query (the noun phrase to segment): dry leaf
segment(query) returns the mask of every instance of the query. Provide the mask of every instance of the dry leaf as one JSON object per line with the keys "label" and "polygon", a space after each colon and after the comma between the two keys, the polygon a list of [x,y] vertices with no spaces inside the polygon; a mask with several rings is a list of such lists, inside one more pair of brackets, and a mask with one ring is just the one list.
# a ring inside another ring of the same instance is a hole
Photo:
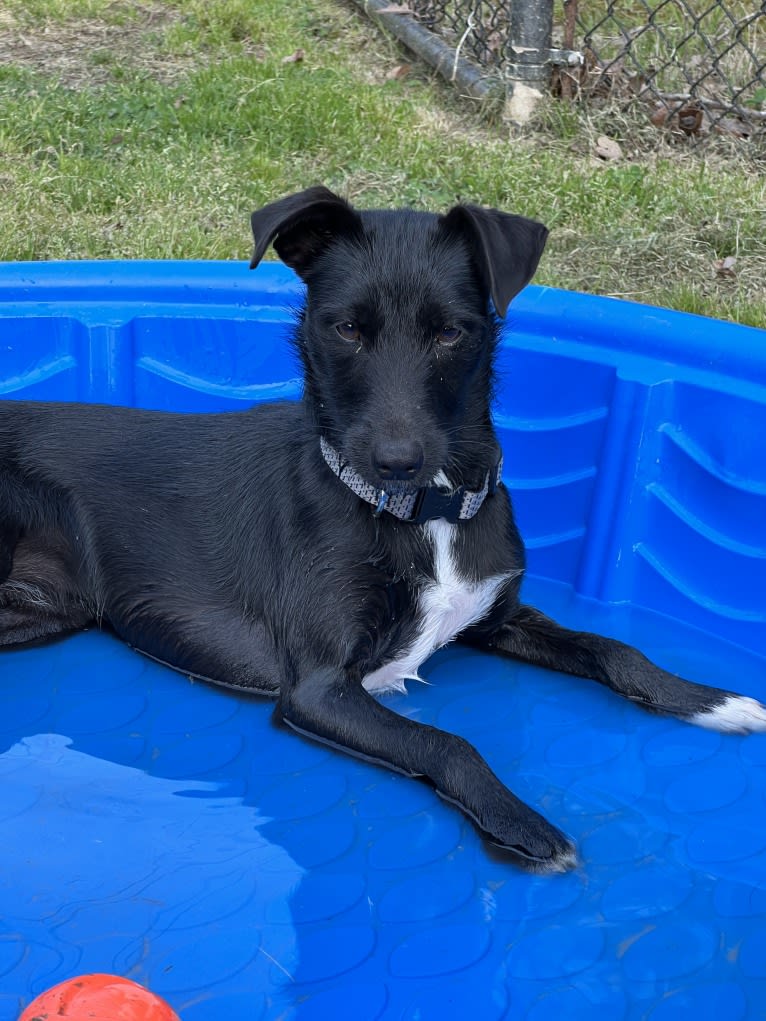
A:
{"label": "dry leaf", "polygon": [[751,131],[744,122],[730,117],[722,117],[714,124],[713,129],[715,133],[740,138],[746,138],[750,136]]}
{"label": "dry leaf", "polygon": [[492,32],[487,36],[486,43],[486,47],[493,55],[497,55],[501,53],[505,41],[502,33],[496,30]]}
{"label": "dry leaf", "polygon": [[306,53],[303,48],[297,49],[291,54],[282,58],[281,64],[296,63],[303,61]]}
{"label": "dry leaf", "polygon": [[586,46],[583,50],[584,66],[585,70],[589,72],[600,72],[597,56],[591,49]]}
{"label": "dry leaf", "polygon": [[670,114],[667,106],[663,103],[657,103],[650,119],[652,123],[657,127],[665,127],[668,122]]}
{"label": "dry leaf", "polygon": [[736,278],[736,273],[735,267],[736,265],[736,257],[732,256],[728,256],[723,259],[714,262],[714,271],[716,276],[726,278]]}
{"label": "dry leaf", "polygon": [[701,108],[698,104],[690,104],[683,107],[679,110],[677,115],[680,128],[685,134],[690,135],[699,133],[703,118],[703,112]]}
{"label": "dry leaf", "polygon": [[388,71],[385,75],[385,80],[396,80],[401,79],[407,76],[411,69],[411,65],[406,64],[402,64],[396,66]]}
{"label": "dry leaf", "polygon": [[607,136],[602,135],[597,139],[595,153],[600,159],[607,161],[615,161],[621,159],[622,153],[621,148],[617,142]]}

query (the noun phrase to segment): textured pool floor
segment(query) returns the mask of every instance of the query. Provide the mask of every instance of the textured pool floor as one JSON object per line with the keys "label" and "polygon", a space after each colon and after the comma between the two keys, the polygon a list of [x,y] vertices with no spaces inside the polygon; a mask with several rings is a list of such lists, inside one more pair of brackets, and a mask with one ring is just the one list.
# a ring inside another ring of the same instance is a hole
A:
{"label": "textured pool floor", "polygon": [[[305,741],[271,724],[271,703],[239,698],[158,667],[104,634],[90,633],[44,648],[3,654],[0,729],[0,1021],[13,1021],[31,997],[70,975],[94,971],[118,972],[144,983],[168,1000],[186,1021],[278,1019],[501,1019],[753,1019],[766,1017],[766,736],[726,737],[646,714],[591,683],[521,666],[454,646],[434,656],[425,675],[432,683],[388,700],[397,711],[462,734],[477,745],[503,780],[578,840],[583,865],[567,877],[531,877],[490,856],[470,825],[425,786]],[[530,581],[526,595],[573,626],[589,626],[637,643],[666,666],[695,678],[766,697],[766,662],[670,620],[573,599],[565,586]]]}

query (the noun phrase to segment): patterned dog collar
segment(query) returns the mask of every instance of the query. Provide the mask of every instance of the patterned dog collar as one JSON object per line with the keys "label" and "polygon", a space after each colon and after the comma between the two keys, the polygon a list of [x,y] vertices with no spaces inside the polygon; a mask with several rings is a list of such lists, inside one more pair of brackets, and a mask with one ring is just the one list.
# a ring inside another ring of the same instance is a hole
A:
{"label": "patterned dog collar", "polygon": [[486,497],[494,494],[501,476],[502,468],[502,455],[494,467],[487,473],[483,487],[478,491],[471,491],[463,487],[451,490],[435,485],[425,486],[413,491],[391,492],[377,488],[365,481],[352,467],[343,461],[339,453],[321,436],[320,447],[325,461],[337,477],[361,499],[375,507],[375,517],[385,511],[404,522],[421,523],[431,519],[442,518],[450,522],[470,519],[478,512]]}

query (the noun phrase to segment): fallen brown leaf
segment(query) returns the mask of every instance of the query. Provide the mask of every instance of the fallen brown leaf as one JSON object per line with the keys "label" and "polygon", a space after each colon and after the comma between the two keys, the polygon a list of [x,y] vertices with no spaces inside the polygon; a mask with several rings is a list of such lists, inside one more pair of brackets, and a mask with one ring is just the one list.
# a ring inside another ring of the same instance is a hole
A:
{"label": "fallen brown leaf", "polygon": [[686,135],[698,134],[703,120],[703,112],[701,107],[697,104],[690,104],[681,108],[677,114],[679,126]]}
{"label": "fallen brown leaf", "polygon": [[401,79],[407,76],[411,69],[411,65],[406,64],[402,64],[394,67],[385,74],[385,80],[396,80]]}
{"label": "fallen brown leaf", "polygon": [[668,109],[664,104],[660,103],[656,107],[650,118],[651,122],[657,127],[663,127],[667,125],[670,114]]}
{"label": "fallen brown leaf", "polygon": [[740,138],[745,138],[749,137],[751,130],[742,121],[729,117],[721,117],[715,124],[713,128],[715,133]]}
{"label": "fallen brown leaf", "polygon": [[726,278],[736,278],[736,273],[735,267],[736,265],[736,257],[732,256],[728,256],[723,259],[715,261],[713,265],[716,276]]}
{"label": "fallen brown leaf", "polygon": [[607,161],[615,161],[620,159],[622,155],[622,151],[620,145],[614,140],[602,134],[597,140],[595,150],[595,154],[601,159]]}
{"label": "fallen brown leaf", "polygon": [[282,58],[281,63],[283,64],[302,62],[306,54],[303,48],[297,49],[291,54]]}
{"label": "fallen brown leaf", "polygon": [[501,53],[504,43],[504,35],[499,31],[495,30],[488,35],[486,41],[487,49],[495,56]]}

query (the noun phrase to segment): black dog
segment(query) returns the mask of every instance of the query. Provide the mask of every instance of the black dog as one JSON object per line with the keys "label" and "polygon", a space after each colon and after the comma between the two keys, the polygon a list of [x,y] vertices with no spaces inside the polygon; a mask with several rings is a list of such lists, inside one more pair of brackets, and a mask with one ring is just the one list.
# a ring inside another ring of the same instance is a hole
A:
{"label": "black dog", "polygon": [[233,414],[173,415],[112,407],[7,403],[0,410],[0,646],[19,646],[92,626],[108,626],[130,645],[180,671],[221,684],[278,698],[277,717],[296,731],[429,782],[441,796],[459,806],[488,838],[531,869],[559,872],[575,864],[574,848],[566,837],[508,791],[472,746],[459,737],[407,720],[380,704],[372,693],[401,688],[434,649],[454,639],[528,662],[596,680],[646,708],[723,731],[766,730],[766,707],[752,699],[679,680],[620,642],[564,629],[518,600],[525,556],[501,475],[501,457],[490,415],[493,359],[500,315],[535,271],[548,232],[531,220],[469,205],[457,205],[443,216],[407,211],[357,211],[325,188],[312,188],[253,213],[254,267],[270,245],[307,283],[307,299],[294,336],[305,372],[305,398]]}

